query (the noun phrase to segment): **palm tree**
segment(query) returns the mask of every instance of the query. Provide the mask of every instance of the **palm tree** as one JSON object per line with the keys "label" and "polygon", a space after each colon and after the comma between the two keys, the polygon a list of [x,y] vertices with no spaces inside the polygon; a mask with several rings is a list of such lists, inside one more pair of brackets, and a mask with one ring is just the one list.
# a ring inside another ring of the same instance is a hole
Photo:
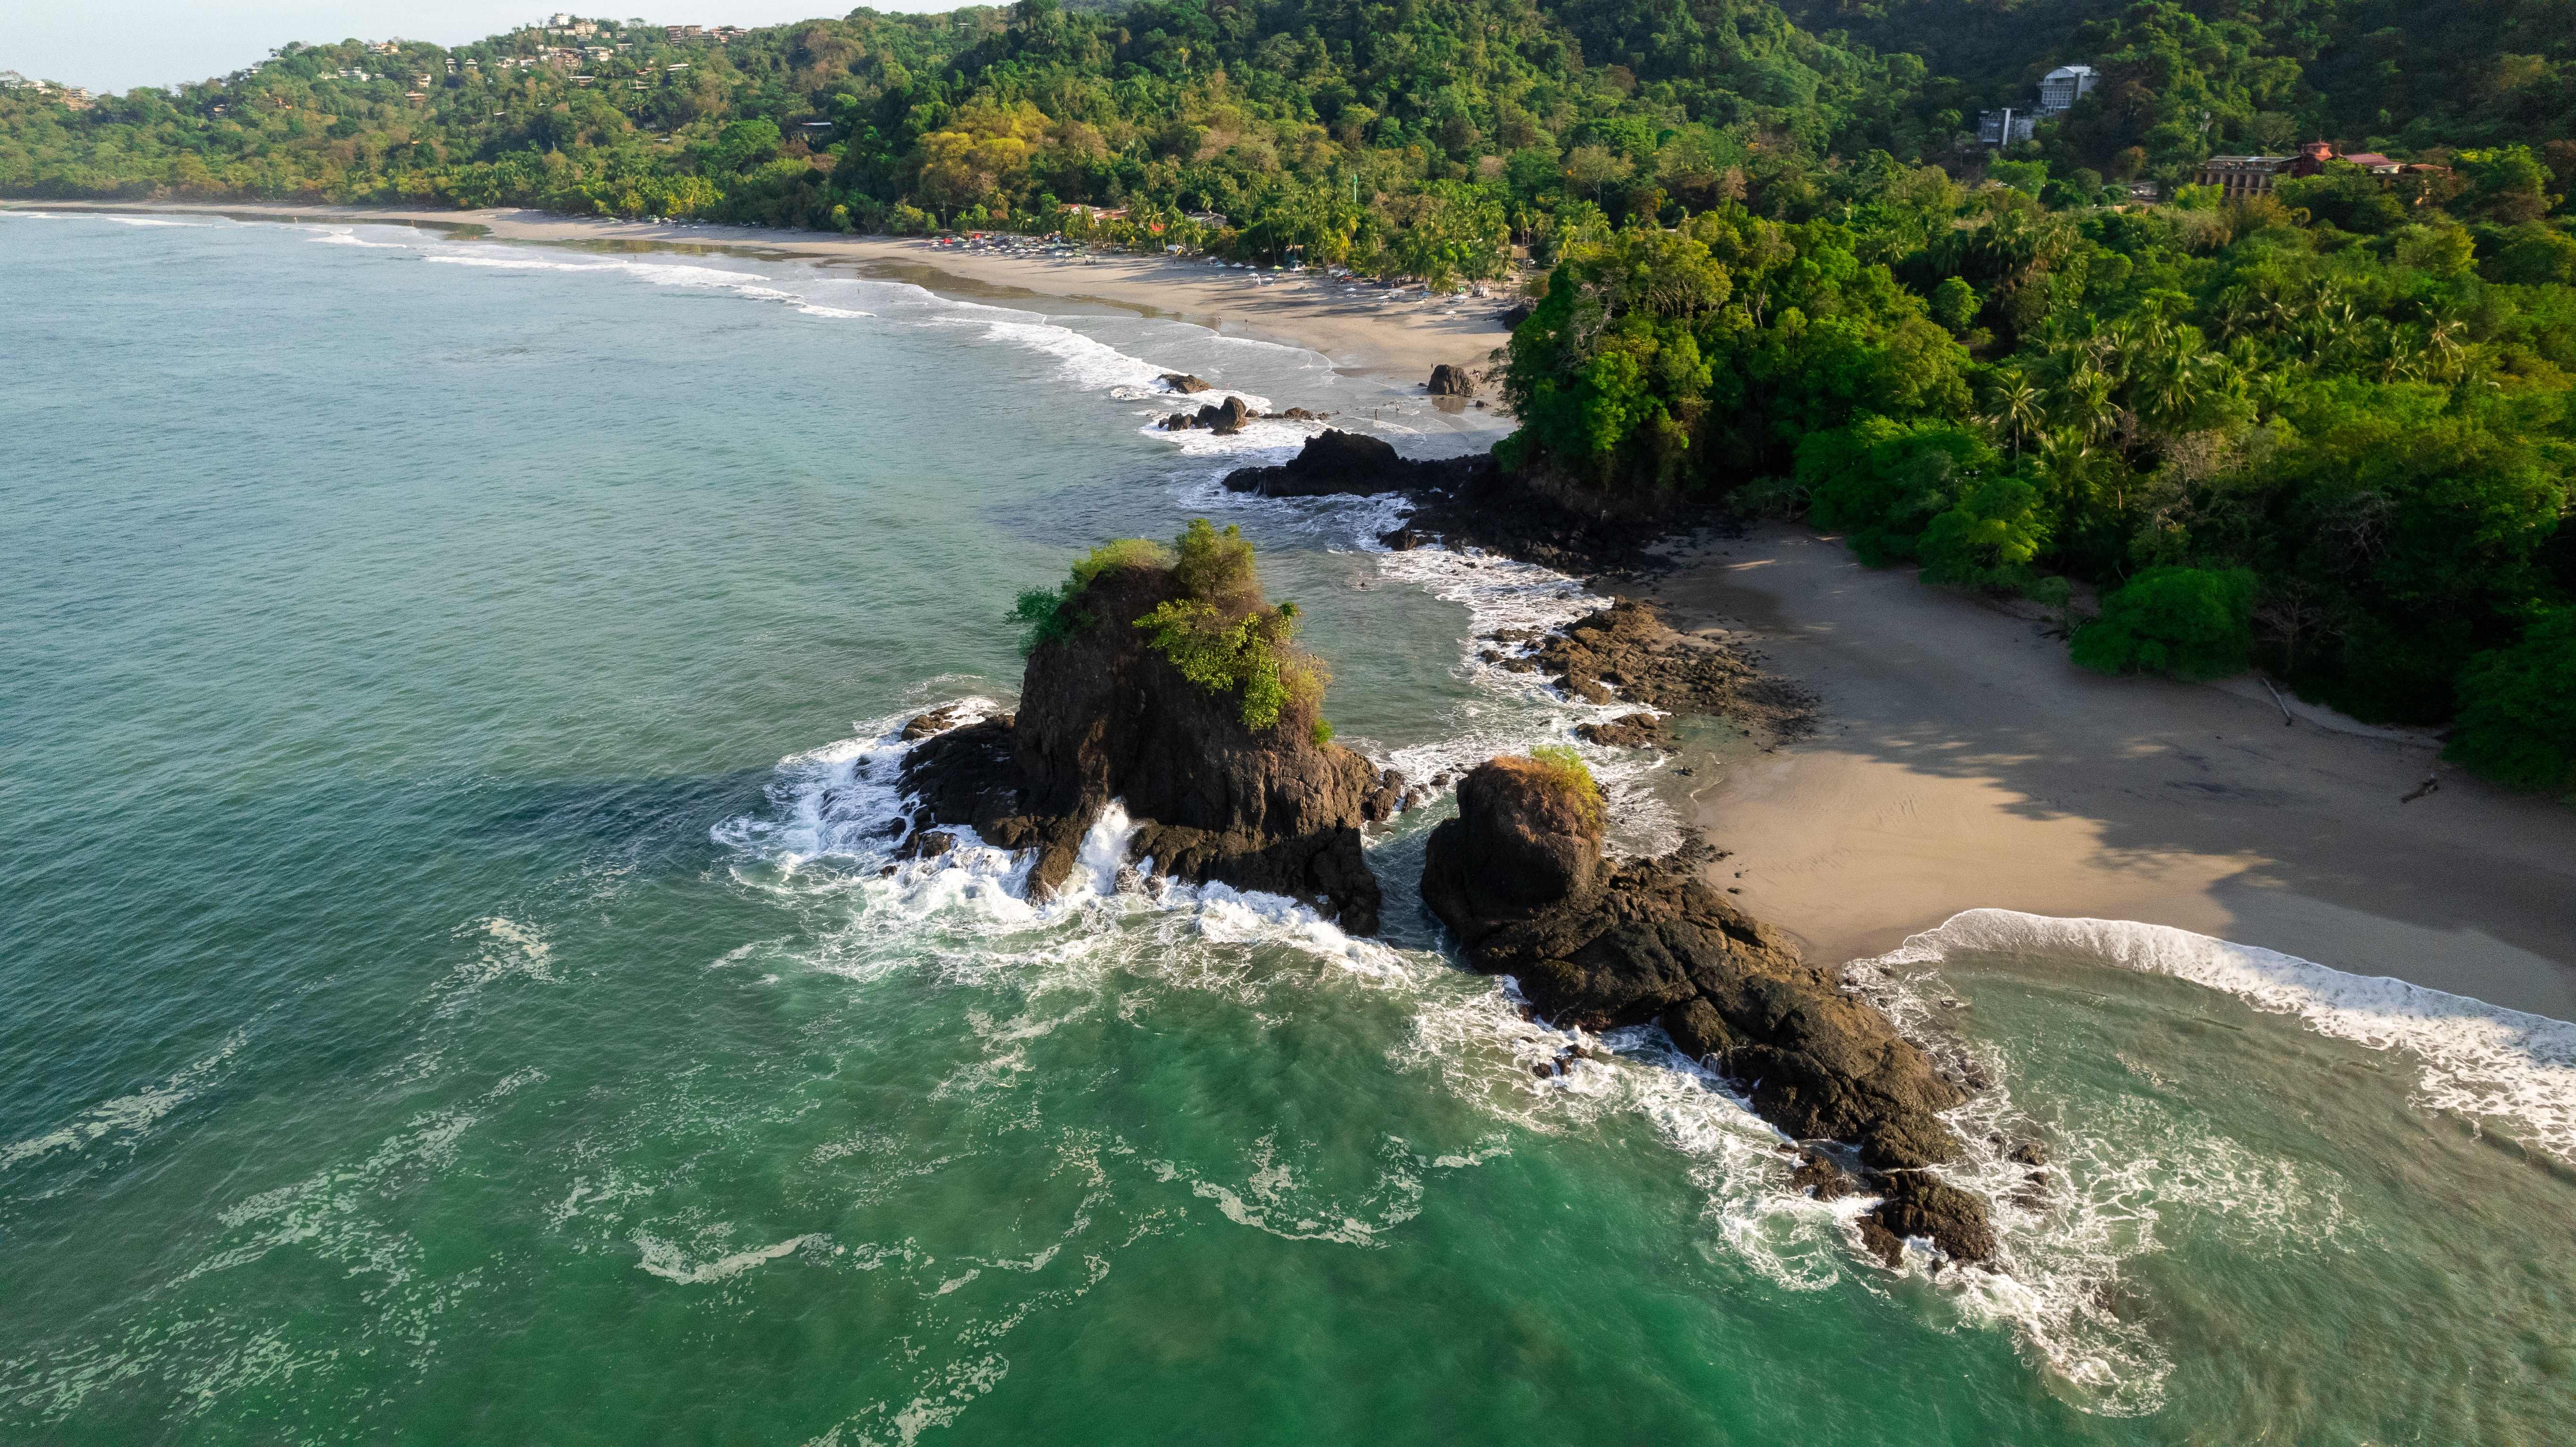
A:
{"label": "palm tree", "polygon": [[2117,429],[2122,411],[2115,401],[2113,380],[2091,359],[2087,357],[2065,381],[2052,400],[2052,411],[2090,440],[2098,440]]}
{"label": "palm tree", "polygon": [[2011,439],[2014,455],[2018,459],[2023,437],[2042,428],[2046,419],[2046,396],[2018,369],[2004,371],[1994,393],[1995,409],[1992,420]]}
{"label": "palm tree", "polygon": [[2042,435],[2037,450],[2049,498],[2059,518],[2055,534],[2061,548],[2073,539],[2076,513],[2089,490],[2087,484],[2088,462],[2094,450],[2082,434],[2073,427],[2060,427]]}

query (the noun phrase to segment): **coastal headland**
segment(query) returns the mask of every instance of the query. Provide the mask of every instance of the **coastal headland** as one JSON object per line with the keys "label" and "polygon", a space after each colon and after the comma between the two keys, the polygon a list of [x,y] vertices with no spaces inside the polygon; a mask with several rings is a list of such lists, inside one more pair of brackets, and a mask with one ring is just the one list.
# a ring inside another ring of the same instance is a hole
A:
{"label": "coastal headland", "polygon": [[[2576,810],[2495,787],[2441,761],[2431,736],[2370,728],[2289,699],[2286,712],[2252,676],[2214,685],[2093,675],[2077,667],[2031,613],[1918,582],[1910,569],[1869,570],[1833,537],[1774,523],[1734,538],[1676,539],[1667,571],[1633,586],[1685,633],[1717,627],[1823,701],[1816,732],[1698,769],[1693,822],[1732,856],[1708,868],[1745,908],[1797,936],[1811,958],[1837,961],[1881,952],[1960,911],[1980,906],[2173,926],[2564,1019],[2576,1017]],[[592,220],[539,212],[226,205],[95,208],[471,227],[498,240],[645,249],[692,248],[842,260],[994,305],[1089,300],[1321,351],[1342,371],[1417,390],[1435,364],[1480,365],[1505,336],[1494,302],[1400,301],[1154,258],[1105,257],[1093,265],[925,248],[919,242],[749,228]]]}

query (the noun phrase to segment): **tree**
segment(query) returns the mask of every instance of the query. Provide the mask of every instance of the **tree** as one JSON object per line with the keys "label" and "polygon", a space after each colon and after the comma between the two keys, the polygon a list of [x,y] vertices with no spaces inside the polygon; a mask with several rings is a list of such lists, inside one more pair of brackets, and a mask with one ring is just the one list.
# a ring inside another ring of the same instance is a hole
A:
{"label": "tree", "polygon": [[2514,647],[2477,654],[2463,672],[2457,686],[2461,702],[2457,726],[2444,755],[2513,788],[2576,796],[2576,608],[2560,608],[2544,614]]}
{"label": "tree", "polygon": [[2006,473],[1972,478],[1960,489],[1956,505],[1929,520],[1916,546],[1926,581],[1957,584],[1992,592],[2019,592],[2033,581],[2029,565],[2049,540],[2050,527],[2039,492],[2024,480]]}
{"label": "tree", "polygon": [[2100,618],[2077,631],[2070,643],[2076,663],[2104,673],[2158,673],[2189,679],[2224,677],[2244,669],[2251,649],[2250,619],[2258,582],[2250,569],[2206,570],[2182,566],[2144,570],[2104,601]]}

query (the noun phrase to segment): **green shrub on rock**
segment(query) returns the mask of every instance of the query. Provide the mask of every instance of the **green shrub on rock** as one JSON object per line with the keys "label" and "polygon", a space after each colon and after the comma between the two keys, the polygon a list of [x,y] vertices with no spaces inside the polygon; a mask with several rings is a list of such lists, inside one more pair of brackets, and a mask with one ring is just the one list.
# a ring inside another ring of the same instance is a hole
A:
{"label": "green shrub on rock", "polygon": [[1595,778],[1576,751],[1565,745],[1545,745],[1532,748],[1528,755],[1541,775],[1573,804],[1575,813],[1597,831],[1606,823],[1606,802]]}
{"label": "green shrub on rock", "polygon": [[1074,605],[1097,577],[1114,569],[1130,567],[1168,567],[1171,557],[1162,544],[1146,538],[1117,539],[1097,547],[1071,568],[1068,579],[1055,590],[1032,589],[1021,592],[1008,616],[1022,627],[1021,653],[1025,656],[1046,644],[1070,637],[1076,630],[1098,620]]}
{"label": "green shrub on rock", "polygon": [[2105,673],[2159,673],[2187,679],[2220,678],[2244,669],[2252,648],[2250,621],[2256,588],[2256,575],[2249,569],[2214,570],[2180,567],[2146,569],[2104,600],[2100,618],[2077,631],[2072,641],[2072,655],[2079,665]]}

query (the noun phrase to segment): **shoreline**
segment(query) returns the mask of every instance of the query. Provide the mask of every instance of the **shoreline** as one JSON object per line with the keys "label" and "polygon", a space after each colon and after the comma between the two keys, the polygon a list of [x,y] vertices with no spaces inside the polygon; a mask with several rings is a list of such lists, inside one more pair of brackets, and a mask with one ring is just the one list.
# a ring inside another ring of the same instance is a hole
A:
{"label": "shoreline", "polygon": [[[1752,635],[1767,667],[1824,697],[1815,736],[1726,761],[1692,797],[1691,822],[1733,856],[1714,868],[1748,911],[1799,936],[1813,957],[1838,961],[1874,956],[1973,907],[2164,925],[2294,956],[2353,975],[2389,977],[2560,1020],[2576,1019],[2576,809],[2498,788],[2442,761],[2426,736],[2357,724],[2293,702],[2293,725],[2249,677],[2218,686],[2092,675],[2031,620],[1990,602],[1918,583],[1909,569],[1867,570],[1833,538],[1769,523],[1743,536],[1689,546],[1674,571],[1641,587],[1684,630],[1717,625]],[[2439,790],[2402,803],[2431,774]]]}
{"label": "shoreline", "polygon": [[[1766,668],[1824,696],[1816,736],[1720,764],[1692,795],[1689,821],[1733,855],[1714,874],[1750,912],[1798,936],[1813,958],[1838,961],[1878,955],[1970,908],[2167,925],[2365,975],[2384,975],[2561,1020],[2576,1019],[2576,809],[2498,789],[2440,761],[2422,734],[2370,727],[2290,699],[2291,725],[2251,675],[2206,686],[2086,674],[2029,620],[1998,605],[1918,583],[1909,570],[1868,571],[1832,540],[1787,525],[1763,525],[1742,538],[1696,543],[1679,527],[1667,540],[1676,568],[1626,585],[1666,607],[1677,629],[1724,626],[1757,641]],[[242,219],[473,228],[494,240],[628,251],[693,251],[839,262],[967,299],[1037,311],[1044,300],[1086,302],[1321,352],[1344,377],[1370,378],[1417,399],[1434,361],[1478,366],[1505,337],[1496,300],[1430,305],[1328,294],[1314,281],[1253,285],[1243,273],[1140,257],[1105,257],[1093,265],[941,251],[910,241],[736,227],[656,225],[529,212],[255,205],[0,202],[7,209],[228,215]],[[1467,431],[1508,425],[1491,410],[1452,418]],[[2430,773],[2440,791],[2400,804]]]}
{"label": "shoreline", "polygon": [[[1510,333],[1498,323],[1505,298],[1431,299],[1414,287],[1397,296],[1377,287],[1335,287],[1313,277],[1254,283],[1251,271],[1109,252],[1084,263],[933,248],[920,240],[711,224],[651,223],[507,208],[471,210],[252,203],[26,201],[0,199],[0,210],[215,216],[257,221],[405,225],[466,231],[481,239],[602,249],[711,252],[853,265],[871,277],[909,281],[946,296],[1040,312],[1041,299],[1085,303],[1202,326],[1216,333],[1316,351],[1343,377],[1383,381],[1394,392],[1419,398],[1434,366],[1444,363],[1483,371]],[[1475,412],[1470,402],[1440,397],[1443,412]]]}

